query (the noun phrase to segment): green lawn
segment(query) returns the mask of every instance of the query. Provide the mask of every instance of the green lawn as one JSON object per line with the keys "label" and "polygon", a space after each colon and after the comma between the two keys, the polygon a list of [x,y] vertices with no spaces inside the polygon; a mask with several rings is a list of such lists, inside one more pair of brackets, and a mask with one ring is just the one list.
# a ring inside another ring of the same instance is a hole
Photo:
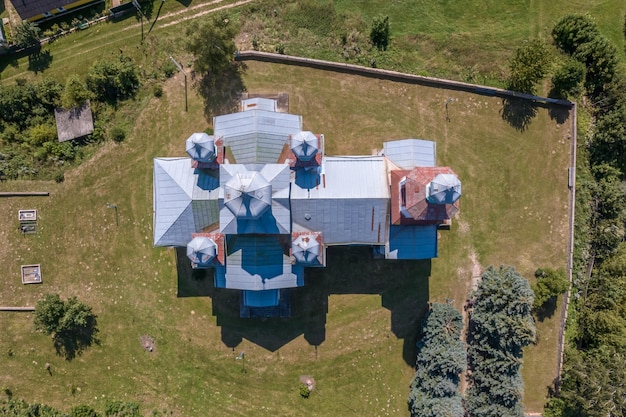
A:
{"label": "green lawn", "polygon": [[[99,316],[101,342],[70,363],[55,355],[50,338],[34,332],[31,313],[0,313],[0,387],[9,387],[16,397],[47,403],[65,409],[85,402],[101,408],[105,398],[140,401],[145,411],[167,408],[179,416],[230,415],[305,415],[405,415],[418,319],[430,302],[452,299],[459,309],[469,290],[472,272],[490,265],[511,264],[529,279],[537,267],[565,267],[567,242],[567,168],[569,160],[569,120],[561,125],[540,107],[527,130],[520,132],[501,119],[502,102],[495,98],[292,67],[250,62],[245,84],[252,93],[288,91],[291,113],[302,114],[305,128],[326,135],[326,154],[369,154],[386,140],[413,137],[436,140],[438,164],[451,166],[464,182],[461,212],[450,230],[440,232],[439,257],[431,262],[388,262],[371,260],[364,249],[329,249],[328,268],[308,273],[305,287],[294,292],[294,318],[280,322],[237,319],[238,297],[213,288],[209,281],[191,278],[184,262],[178,264],[173,250],[152,248],[152,157],[184,154],[184,141],[191,133],[207,128],[199,98],[189,94],[189,113],[184,112],[183,80],[179,75],[165,83],[163,99],[149,98],[147,90],[134,102],[121,106],[119,115],[132,130],[123,145],[105,144],[92,159],[66,173],[66,182],[0,182],[0,190],[50,190],[51,197],[0,199],[0,305],[33,305],[44,293],[55,292],[87,301]],[[389,14],[394,42],[389,53],[377,55],[378,66],[463,80],[475,71],[477,80],[500,84],[507,70],[507,60],[520,41],[531,36],[548,37],[552,24],[563,14],[588,10],[597,20],[603,32],[622,50],[623,3],[615,0],[587,2],[506,2],[424,2],[371,2],[335,1],[337,10],[352,14],[349,22],[358,22],[357,9],[366,27],[377,14]],[[181,49],[182,18],[235,2],[230,0],[214,3],[166,3],[152,32],[140,46],[140,27],[133,16],[117,23],[103,23],[49,44],[52,60],[44,73],[28,71],[28,59],[0,58],[0,82],[47,76],[62,80],[71,72],[85,74],[93,61],[122,54],[133,57],[149,80],[172,54],[186,65],[189,61]],[[547,387],[554,377],[559,312],[539,324],[539,343],[525,350],[526,410],[541,411]],[[272,38],[265,46],[284,40],[287,53],[342,60],[339,52],[307,37],[286,39],[279,20],[262,16],[239,41],[245,47],[261,21]],[[17,230],[17,209],[38,208],[41,227],[37,235],[22,237]],[[44,284],[24,286],[19,282],[19,266],[28,263],[42,263]],[[311,374],[318,383],[309,401],[298,398],[298,377]],[[144,352],[138,338],[148,334],[157,340],[155,353]],[[113,210],[105,208],[108,201],[119,206],[119,227]],[[450,97],[450,122],[446,122],[444,103]],[[245,22],[248,15],[235,8],[233,16]],[[236,355],[246,352],[246,374]],[[44,370],[44,363],[52,364],[52,377]],[[282,3],[271,3],[282,13]]]}
{"label": "green lawn", "polygon": [[[184,113],[182,79],[178,77],[167,82],[163,99],[138,99],[134,106],[139,112],[131,136],[121,145],[108,144],[90,160],[67,174],[65,183],[9,182],[0,184],[3,190],[47,190],[51,197],[0,199],[0,243],[6,248],[0,255],[0,296],[4,305],[32,305],[46,292],[58,292],[65,297],[75,295],[92,305],[99,318],[101,342],[70,363],[55,355],[50,339],[33,331],[31,313],[1,313],[4,334],[0,341],[1,386],[9,387],[16,397],[47,403],[65,409],[80,402],[101,406],[105,398],[141,401],[145,410],[166,408],[181,416],[249,415],[251,408],[260,416],[289,415],[407,415],[406,400],[411,375],[417,320],[429,301],[452,299],[459,309],[468,292],[472,267],[493,264],[514,264],[527,278],[539,266],[564,266],[566,253],[568,124],[558,125],[542,108],[524,133],[511,128],[499,115],[499,99],[297,68],[250,63],[246,81],[250,92],[289,92],[291,112],[303,115],[305,128],[325,134],[328,154],[368,154],[388,139],[414,137],[437,140],[438,162],[452,166],[465,184],[460,215],[450,231],[441,231],[439,258],[429,262],[375,262],[361,249],[330,249],[327,269],[307,275],[307,285],[294,293],[294,319],[277,322],[237,319],[237,299],[232,293],[213,289],[208,280],[195,281],[185,274],[184,260],[178,268],[173,249],[152,249],[152,157],[183,154],[185,137],[206,127],[199,99],[191,93],[189,113]],[[524,358],[533,383],[527,383],[526,407],[539,412],[556,364],[555,343],[556,319],[540,323],[540,342]],[[19,208],[38,208],[41,226],[38,235],[22,237],[18,232],[16,214]],[[19,265],[41,262],[44,284],[24,286],[19,281]],[[309,400],[298,398],[298,377],[307,374],[317,379],[317,389]],[[156,338],[156,352],[144,352],[138,337],[145,334]],[[456,100],[450,105],[450,122],[445,122],[444,103],[449,96]],[[234,356],[246,351],[246,374]],[[113,210],[105,208],[107,201],[119,206],[119,228]],[[46,373],[43,364],[52,363],[52,377]]]}

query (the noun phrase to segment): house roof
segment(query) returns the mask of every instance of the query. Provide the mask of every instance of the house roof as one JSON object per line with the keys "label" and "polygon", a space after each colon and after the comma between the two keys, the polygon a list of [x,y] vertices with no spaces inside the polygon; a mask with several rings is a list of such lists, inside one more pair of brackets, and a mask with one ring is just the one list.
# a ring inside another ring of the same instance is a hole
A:
{"label": "house roof", "polygon": [[254,163],[261,164],[277,162],[284,146],[286,146],[290,135],[301,131],[302,123],[301,116],[264,110],[254,108],[250,110],[214,117],[214,137],[223,138],[224,146],[229,147],[235,160],[230,163],[247,164]]}
{"label": "house roof", "polygon": [[386,142],[383,144],[383,154],[400,169],[411,169],[417,166],[428,167],[434,167],[436,164],[436,142],[418,139],[404,139]]}
{"label": "house roof", "polygon": [[291,211],[294,231],[322,231],[325,244],[383,244],[387,238],[389,219],[389,202],[390,194],[387,179],[386,163],[383,157],[375,156],[371,157],[324,157],[318,186],[310,189],[293,186],[291,192]]}
{"label": "house roof", "polygon": [[[232,164],[220,165],[220,211],[219,220],[221,233],[230,234],[252,234],[256,233],[269,234],[284,234],[291,233],[291,218],[289,208],[290,170],[287,164],[248,165]],[[238,183],[249,188],[242,193],[235,190]],[[242,184],[242,178],[252,177],[247,179]]]}
{"label": "house roof", "polygon": [[[411,170],[397,170],[391,171],[391,223],[395,225],[404,224],[415,224],[440,223],[444,220],[452,218],[459,211],[459,204],[458,199],[451,203],[429,201],[429,185],[440,173],[456,177],[455,173],[448,167],[418,167]],[[460,182],[457,178],[459,193],[460,191]]]}
{"label": "house roof", "polygon": [[186,246],[191,239],[192,233],[204,231],[219,220],[218,200],[219,192],[217,174],[214,170],[203,170],[191,168],[191,160],[187,158],[154,158],[154,246]]}
{"label": "house roof", "polygon": [[411,259],[411,260],[436,258],[438,254],[437,239],[437,233],[438,227],[436,224],[426,225],[420,227],[400,225],[390,225],[389,240],[386,250],[386,259]]}
{"label": "house roof", "polygon": [[86,101],[83,105],[67,110],[59,108],[55,109],[55,118],[57,130],[57,134],[59,142],[62,142],[86,136],[94,132],[94,126],[93,117],[89,101]]}
{"label": "house roof", "polygon": [[65,6],[73,3],[77,0],[12,0],[12,3],[21,19],[26,20],[30,18]]}

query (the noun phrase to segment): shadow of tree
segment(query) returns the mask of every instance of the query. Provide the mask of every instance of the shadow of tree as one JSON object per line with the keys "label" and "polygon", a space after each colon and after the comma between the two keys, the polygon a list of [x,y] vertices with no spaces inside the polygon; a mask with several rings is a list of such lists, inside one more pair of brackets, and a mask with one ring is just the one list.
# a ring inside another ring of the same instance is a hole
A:
{"label": "shadow of tree", "polygon": [[500,112],[502,119],[504,120],[517,130],[521,132],[526,130],[537,113],[536,105],[529,100],[514,98],[503,98],[502,102],[503,106]]}
{"label": "shadow of tree", "polygon": [[541,307],[535,310],[536,318],[541,322],[552,317],[556,311],[557,307],[557,296],[553,296],[546,301]]}
{"label": "shadow of tree", "polygon": [[[551,119],[556,121],[558,124],[562,124],[568,120],[570,113],[570,109],[564,106],[553,105],[548,107],[548,112]],[[553,87],[548,94],[548,97],[560,99],[567,100],[567,95]]]}
{"label": "shadow of tree", "polygon": [[38,49],[35,53],[30,54],[28,57],[28,70],[36,73],[41,72],[49,68],[53,60],[53,58],[49,50],[42,50]]}
{"label": "shadow of tree", "polygon": [[64,330],[54,335],[54,344],[57,355],[62,356],[68,361],[73,360],[77,355],[81,355],[84,350],[94,344],[100,345],[100,343],[97,337],[98,330],[97,325],[97,315],[90,314],[82,323],[76,323],[71,330]]}
{"label": "shadow of tree", "polygon": [[246,90],[242,76],[247,67],[242,62],[235,62],[223,71],[219,72],[213,72],[206,74],[199,78],[194,80],[198,92],[204,101],[204,115],[207,120],[212,120],[213,115],[222,114],[228,114],[236,110],[238,106],[240,98],[240,94]]}

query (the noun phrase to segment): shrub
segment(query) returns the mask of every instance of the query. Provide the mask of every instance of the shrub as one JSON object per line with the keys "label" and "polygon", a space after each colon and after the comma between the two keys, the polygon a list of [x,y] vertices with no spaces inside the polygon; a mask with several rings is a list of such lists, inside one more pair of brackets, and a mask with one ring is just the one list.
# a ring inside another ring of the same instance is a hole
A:
{"label": "shrub", "polygon": [[565,63],[558,68],[552,77],[552,81],[555,93],[560,97],[566,97],[569,95],[577,95],[581,93],[582,85],[585,79],[586,71],[585,65],[575,59],[568,59]]}
{"label": "shrub", "polygon": [[153,95],[158,98],[162,97],[163,93],[163,89],[161,85],[159,84],[155,84],[153,87]]}
{"label": "shrub", "polygon": [[390,31],[389,22],[389,16],[379,17],[375,18],[373,22],[372,27],[370,34],[370,38],[373,44],[380,50],[386,50],[389,44]]}
{"label": "shrub", "polygon": [[120,143],[124,141],[126,137],[126,133],[125,132],[122,128],[118,127],[114,127],[110,130],[109,134],[110,138],[116,143]]}
{"label": "shrub", "polygon": [[311,394],[311,390],[307,384],[303,383],[301,383],[299,388],[299,392],[302,398],[309,398],[310,394]]}
{"label": "shrub", "polygon": [[63,171],[57,171],[54,175],[54,179],[56,183],[60,183],[64,182],[64,175]]}

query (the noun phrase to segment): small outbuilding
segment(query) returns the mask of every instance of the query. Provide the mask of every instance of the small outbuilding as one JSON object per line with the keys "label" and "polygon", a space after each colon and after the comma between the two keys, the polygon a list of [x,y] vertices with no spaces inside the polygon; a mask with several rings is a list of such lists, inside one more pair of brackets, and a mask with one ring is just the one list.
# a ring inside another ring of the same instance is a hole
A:
{"label": "small outbuilding", "polygon": [[86,101],[83,105],[67,110],[59,108],[55,109],[55,118],[57,130],[57,134],[59,142],[63,142],[83,137],[93,133],[94,129],[93,115],[90,106],[90,102]]}

